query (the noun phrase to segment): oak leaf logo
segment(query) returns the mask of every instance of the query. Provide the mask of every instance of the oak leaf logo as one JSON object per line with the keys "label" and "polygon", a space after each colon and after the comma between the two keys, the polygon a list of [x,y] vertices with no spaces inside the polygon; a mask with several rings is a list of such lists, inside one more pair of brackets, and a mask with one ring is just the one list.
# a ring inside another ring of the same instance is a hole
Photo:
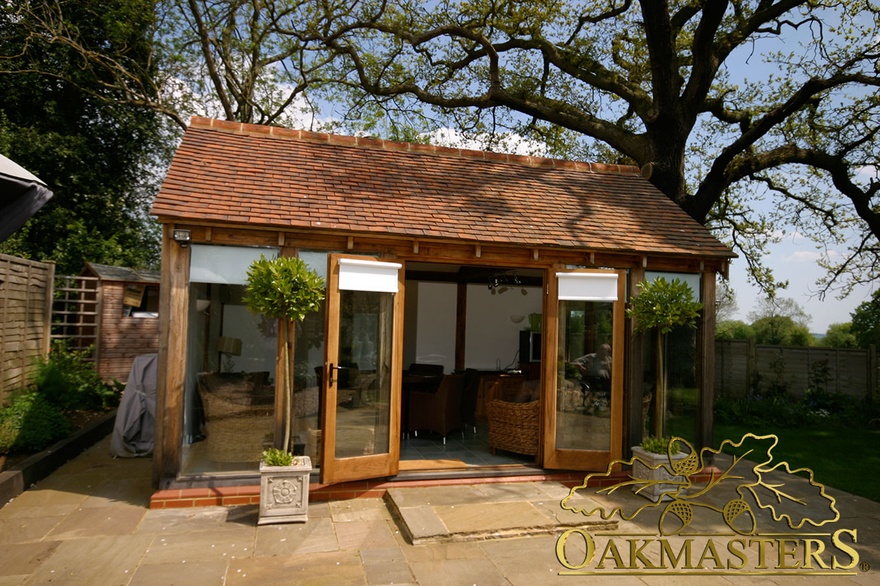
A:
{"label": "oak leaf logo", "polygon": [[[791,530],[798,530],[808,524],[817,527],[838,521],[840,517],[835,498],[826,493],[825,486],[815,481],[812,470],[805,468],[792,469],[786,461],[774,462],[773,450],[779,443],[776,435],[758,435],[747,433],[738,441],[724,440],[717,449],[705,448],[697,451],[689,441],[679,437],[672,438],[666,454],[656,459],[641,455],[611,462],[605,472],[586,475],[582,484],[573,488],[560,504],[563,509],[589,516],[597,514],[607,521],[616,515],[629,522],[647,509],[663,507],[658,524],[660,535],[674,535],[693,525],[696,511],[703,509],[718,513],[731,531],[743,535],[755,535],[758,529],[758,511],[767,511],[774,522],[785,522]],[[627,487],[635,494],[649,497],[649,503],[624,499],[609,508],[589,499],[584,507],[577,505],[577,493],[611,476],[617,464],[633,467],[628,479],[597,490],[596,495],[611,495]],[[713,468],[706,474],[710,462],[728,462],[724,470]],[[724,453],[728,458],[719,458]]]}

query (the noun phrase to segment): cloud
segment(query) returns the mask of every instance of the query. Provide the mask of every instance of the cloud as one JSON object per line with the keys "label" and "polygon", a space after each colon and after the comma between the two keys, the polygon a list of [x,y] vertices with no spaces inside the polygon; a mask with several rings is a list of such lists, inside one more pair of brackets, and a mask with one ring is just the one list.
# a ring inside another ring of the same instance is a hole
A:
{"label": "cloud", "polygon": [[866,182],[872,179],[877,179],[880,175],[880,167],[873,165],[861,166],[863,167],[858,168],[855,176],[856,180],[861,180]]}
{"label": "cloud", "polygon": [[796,251],[786,257],[786,261],[802,263],[805,262],[816,262],[823,257],[823,254],[817,251],[810,251],[804,250],[802,251]]}
{"label": "cloud", "polygon": [[478,134],[474,137],[465,136],[460,131],[449,128],[440,128],[426,135],[430,143],[435,145],[474,150],[489,150],[511,154],[545,156],[547,149],[544,143],[526,138],[520,135],[510,133],[499,136],[493,136],[487,133]]}

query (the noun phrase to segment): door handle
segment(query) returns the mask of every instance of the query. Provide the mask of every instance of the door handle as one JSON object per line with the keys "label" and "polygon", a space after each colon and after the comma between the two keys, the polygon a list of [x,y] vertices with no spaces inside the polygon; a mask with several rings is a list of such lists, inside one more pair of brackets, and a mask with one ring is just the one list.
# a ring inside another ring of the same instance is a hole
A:
{"label": "door handle", "polygon": [[345,369],[347,367],[339,366],[335,366],[330,362],[328,370],[328,386],[332,386],[334,383],[334,371],[338,370],[340,371]]}

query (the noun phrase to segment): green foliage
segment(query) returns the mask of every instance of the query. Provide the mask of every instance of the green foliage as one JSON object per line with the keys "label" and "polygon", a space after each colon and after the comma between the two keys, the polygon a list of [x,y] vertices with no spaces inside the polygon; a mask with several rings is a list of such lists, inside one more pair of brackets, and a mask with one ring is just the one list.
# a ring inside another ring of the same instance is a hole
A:
{"label": "green foliage", "polygon": [[815,339],[806,326],[797,323],[789,316],[773,316],[759,319],[752,324],[756,342],[760,344],[791,346],[811,346]]}
{"label": "green foliage", "polygon": [[725,320],[717,323],[715,337],[719,340],[746,340],[755,337],[754,329],[751,326],[740,320]]}
{"label": "green foliage", "polygon": [[871,300],[862,303],[851,313],[852,321],[851,333],[855,336],[858,346],[862,348],[867,348],[872,344],[880,347],[880,289],[873,293]]}
{"label": "green foliage", "polygon": [[[230,120],[281,125],[323,124],[309,107],[320,102],[332,108],[328,124],[343,132],[360,132],[413,141],[439,140],[439,128],[491,150],[522,148],[549,156],[644,166],[653,184],[694,219],[714,229],[747,257],[750,274],[766,290],[781,286],[760,259],[788,225],[828,249],[849,247],[849,253],[821,259],[834,286],[843,278],[866,282],[877,278],[877,208],[853,203],[871,201],[877,158],[876,2],[764,4],[692,3],[625,2],[610,9],[602,2],[222,2],[152,2],[148,0],[84,0],[77,2],[6,2],[3,15],[5,45],[0,50],[14,84],[34,84],[37,74],[50,109],[66,108],[58,93],[94,96],[95,125],[112,119],[101,106],[114,102],[163,113],[184,129],[190,113],[211,110]],[[43,94],[28,89],[31,102],[15,100],[25,106],[44,103]],[[17,90],[1,87],[0,97]]]}
{"label": "green foliage", "polygon": [[677,326],[694,326],[702,308],[702,304],[693,300],[693,292],[688,284],[677,278],[667,281],[663,276],[648,282],[642,282],[638,284],[639,293],[630,300],[630,306],[627,310],[627,317],[635,320],[635,327],[637,331],[645,331],[656,328],[663,334],[667,334]]}
{"label": "green foliage", "polygon": [[658,454],[666,454],[671,438],[667,437],[645,436],[641,443],[641,447],[648,452]]}
{"label": "green foliage", "polygon": [[[324,281],[317,273],[311,270],[303,260],[295,257],[279,257],[271,260],[262,255],[260,259],[253,262],[247,272],[247,283],[243,300],[246,306],[252,312],[288,322],[302,321],[308,313],[319,310],[324,297]],[[284,449],[289,449],[290,445],[292,422],[293,382],[288,351],[288,330],[286,326],[281,328],[283,353],[282,358],[282,386],[286,403],[283,442]]]}
{"label": "green foliage", "polygon": [[795,395],[788,392],[776,393],[771,392],[763,393],[753,392],[742,398],[734,399],[723,397],[716,398],[714,413],[715,422],[719,424],[742,425],[749,426],[753,429],[794,428],[818,425],[829,425],[830,421],[844,422],[849,425],[858,426],[878,426],[878,409],[876,405],[856,399],[846,394],[819,389],[806,389],[802,394]]}
{"label": "green foliage", "polygon": [[92,362],[88,360],[92,350],[71,350],[65,342],[56,342],[46,359],[40,361],[32,380],[33,385],[37,393],[51,404],[64,411],[104,409],[118,405],[124,385],[117,381],[113,383],[105,383],[97,373]]}
{"label": "green foliage", "polygon": [[282,449],[276,448],[270,448],[262,452],[262,460],[266,466],[291,466],[294,461],[294,457],[292,453]]}
{"label": "green foliage", "polygon": [[262,255],[259,260],[253,262],[248,269],[244,303],[252,312],[272,318],[284,319],[292,321],[302,321],[308,313],[319,310],[324,297],[324,281],[317,273],[308,268],[305,262],[298,258],[281,256],[271,260]]}
{"label": "green foliage", "polygon": [[24,390],[13,394],[9,404],[0,410],[0,454],[19,451],[39,451],[67,435],[70,431],[69,425],[60,409],[34,390]]}
{"label": "green foliage", "polygon": [[[148,217],[149,206],[174,142],[166,130],[167,122],[157,114],[138,107],[117,103],[126,92],[109,90],[115,78],[108,72],[99,72],[77,57],[75,46],[115,63],[140,68],[140,74],[127,79],[134,87],[148,72],[152,3],[139,0],[84,1],[64,3],[63,15],[53,22],[68,32],[75,31],[76,45],[53,41],[51,36],[40,33],[53,3],[17,3],[34,9],[33,14],[23,10],[13,18],[13,5],[4,6],[0,54],[5,56],[0,73],[0,151],[44,181],[54,193],[52,199],[18,231],[0,245],[0,251],[32,259],[56,261],[56,274],[79,274],[86,261],[138,267],[158,266],[160,233],[156,221]],[[51,73],[45,76],[36,72],[49,68]]]}
{"label": "green foliage", "polygon": [[852,322],[831,324],[827,330],[825,336],[816,343],[825,347],[846,349],[847,348],[859,348],[857,339],[855,335],[852,331]]}

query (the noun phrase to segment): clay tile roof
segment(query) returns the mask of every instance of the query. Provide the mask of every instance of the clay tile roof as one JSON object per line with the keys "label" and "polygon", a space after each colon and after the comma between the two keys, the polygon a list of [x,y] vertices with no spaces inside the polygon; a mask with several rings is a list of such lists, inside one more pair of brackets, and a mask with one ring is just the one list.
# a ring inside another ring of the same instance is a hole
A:
{"label": "clay tile roof", "polygon": [[531,246],[572,247],[612,251],[732,257],[731,251],[643,178],[635,167],[584,163],[325,134],[222,121],[193,117],[151,211],[164,222],[179,221],[246,224],[270,228],[305,228]]}

